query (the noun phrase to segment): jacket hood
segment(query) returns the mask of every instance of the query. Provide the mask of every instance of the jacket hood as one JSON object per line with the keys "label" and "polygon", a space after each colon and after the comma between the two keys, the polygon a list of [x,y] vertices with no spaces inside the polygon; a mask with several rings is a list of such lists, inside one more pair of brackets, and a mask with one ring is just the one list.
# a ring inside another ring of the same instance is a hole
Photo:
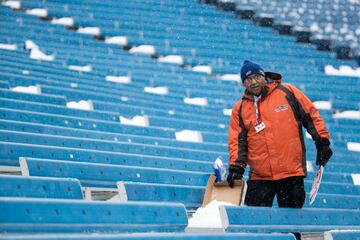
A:
{"label": "jacket hood", "polygon": [[281,82],[282,78],[282,75],[278,73],[272,72],[265,72],[265,78],[266,78],[268,83],[270,83],[272,81],[280,80]]}

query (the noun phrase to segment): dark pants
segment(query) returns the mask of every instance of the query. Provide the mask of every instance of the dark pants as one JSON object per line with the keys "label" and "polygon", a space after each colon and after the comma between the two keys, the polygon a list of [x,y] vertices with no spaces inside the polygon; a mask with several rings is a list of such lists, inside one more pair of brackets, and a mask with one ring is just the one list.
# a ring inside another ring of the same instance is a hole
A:
{"label": "dark pants", "polygon": [[247,188],[245,200],[245,204],[249,206],[261,206],[270,207],[272,206],[275,195],[277,196],[277,200],[279,207],[288,208],[302,208],[305,202],[304,177],[290,177],[285,179],[277,180],[247,180]]}

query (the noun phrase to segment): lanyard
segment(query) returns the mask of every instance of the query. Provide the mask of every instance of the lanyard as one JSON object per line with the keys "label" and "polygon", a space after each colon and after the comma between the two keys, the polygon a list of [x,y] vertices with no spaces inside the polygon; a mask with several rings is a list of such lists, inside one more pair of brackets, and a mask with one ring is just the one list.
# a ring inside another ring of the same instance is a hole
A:
{"label": "lanyard", "polygon": [[258,96],[254,96],[254,104],[256,119],[256,124],[258,125],[262,122],[261,120],[260,105],[261,96],[257,97]]}

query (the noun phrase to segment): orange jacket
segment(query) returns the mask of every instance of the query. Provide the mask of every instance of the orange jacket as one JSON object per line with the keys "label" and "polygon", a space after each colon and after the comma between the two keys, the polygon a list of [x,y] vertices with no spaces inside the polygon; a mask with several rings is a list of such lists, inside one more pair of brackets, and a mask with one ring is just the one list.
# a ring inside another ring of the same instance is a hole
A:
{"label": "orange jacket", "polygon": [[246,168],[247,164],[251,167],[249,177],[252,180],[276,180],[294,176],[306,176],[306,163],[305,148],[302,130],[303,125],[316,143],[322,138],[330,138],[324,122],[317,110],[310,100],[299,90],[290,84],[281,84],[281,74],[268,73],[277,80],[267,84],[265,93],[258,104],[259,105],[261,120],[266,125],[265,129],[257,133],[255,132],[256,121],[256,117],[254,105],[254,97],[245,92],[241,100],[236,103],[232,110],[232,115],[230,120],[228,141],[229,155],[229,165],[237,165]]}

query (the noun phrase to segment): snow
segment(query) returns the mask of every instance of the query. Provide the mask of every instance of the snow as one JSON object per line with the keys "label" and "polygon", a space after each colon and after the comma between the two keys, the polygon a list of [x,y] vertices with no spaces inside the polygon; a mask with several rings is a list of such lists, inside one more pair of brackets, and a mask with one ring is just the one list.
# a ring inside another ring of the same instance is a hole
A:
{"label": "snow", "polygon": [[360,4],[360,1],[358,0],[349,0],[349,3],[352,4]]}
{"label": "snow", "polygon": [[36,44],[31,40],[26,40],[25,43],[25,49],[30,50],[30,58],[33,59],[44,61],[54,61],[55,57],[54,55],[48,55],[41,51],[38,45]]}
{"label": "snow", "polygon": [[36,44],[31,40],[26,40],[25,43],[25,49],[30,50],[35,49],[39,49],[39,46]]}
{"label": "snow", "polygon": [[74,65],[70,65],[69,64],[68,69],[76,71],[89,72],[93,71],[92,70],[92,69],[91,65],[79,66]]}
{"label": "snow", "polygon": [[170,63],[181,65],[185,64],[184,63],[184,60],[182,56],[178,55],[167,55],[169,56],[159,57],[158,60],[159,62]]}
{"label": "snow", "polygon": [[123,96],[119,98],[121,99],[119,100],[126,102],[130,99],[129,98],[125,96]]}
{"label": "snow", "polygon": [[131,53],[137,53],[149,55],[154,55],[155,53],[155,47],[151,45],[142,45],[134,47],[133,47],[128,51]]}
{"label": "snow", "polygon": [[241,78],[239,74],[225,74],[221,76],[220,79],[224,81],[230,81],[241,82]]}
{"label": "snow", "polygon": [[73,26],[74,24],[74,20],[70,17],[64,17],[62,18],[55,18],[50,22],[53,24],[68,26]]}
{"label": "snow", "polygon": [[69,108],[75,109],[86,110],[94,110],[93,106],[93,102],[90,100],[84,101],[86,100],[81,100],[78,102],[75,101],[67,102],[66,106]]}
{"label": "snow", "polygon": [[106,76],[106,81],[109,81],[119,83],[128,84],[126,83],[131,83],[131,77],[129,76]]}
{"label": "snow", "polygon": [[223,109],[223,114],[226,116],[231,116],[232,114],[232,109]]}
{"label": "snow", "polygon": [[167,95],[168,93],[169,92],[167,87],[144,87],[144,92],[155,94],[162,95]]}
{"label": "snow", "polygon": [[196,72],[201,72],[206,73],[210,75],[212,73],[212,69],[211,66],[201,65],[197,65],[199,66],[195,66],[191,69]]}
{"label": "snow", "polygon": [[33,49],[31,49],[30,54],[30,58],[32,59],[44,61],[54,61],[55,57],[54,55],[47,55],[40,50],[41,49],[35,48]]}
{"label": "snow", "polygon": [[319,27],[317,23],[315,22],[311,24],[310,29],[312,32],[316,32],[319,31]]}
{"label": "snow", "polygon": [[309,172],[313,172],[314,171],[314,167],[312,163],[313,162],[307,161],[306,160],[306,165],[308,173]]}
{"label": "snow", "polygon": [[97,36],[101,34],[101,32],[100,28],[96,27],[80,27],[77,31],[77,32],[82,34],[97,35]]}
{"label": "snow", "polygon": [[0,49],[9,50],[17,50],[17,45],[15,44],[10,44],[0,43]]}
{"label": "snow", "polygon": [[121,202],[120,198],[118,194],[115,195],[109,199],[106,200],[106,202]]}
{"label": "snow", "polygon": [[184,103],[187,104],[192,105],[203,106],[207,106],[208,104],[207,98],[202,98],[199,97],[195,98],[184,98]]}
{"label": "snow", "polygon": [[345,111],[341,112],[338,112],[332,115],[334,116],[331,117],[335,118],[339,118],[356,119],[360,119],[360,111]]}
{"label": "snow", "polygon": [[3,1],[1,4],[4,6],[10,7],[12,9],[19,9],[21,8],[21,4],[20,1]]}
{"label": "snow", "polygon": [[79,87],[78,86],[78,84],[76,83],[72,83],[71,82],[70,87],[75,88]]}
{"label": "snow", "polygon": [[345,76],[351,76],[360,77],[360,67],[359,67],[355,69],[349,66],[343,65],[340,66],[339,69],[334,68],[332,65],[326,65],[324,69],[325,73],[328,75]]}
{"label": "snow", "polygon": [[11,88],[12,91],[24,93],[37,94],[41,94],[41,89],[40,85],[35,85],[26,87],[22,86],[17,86],[13,88]]}
{"label": "snow", "polygon": [[347,145],[348,150],[353,151],[360,152],[360,143],[354,142],[348,142]]}
{"label": "snow", "polygon": [[222,224],[219,208],[219,206],[224,205],[230,205],[234,206],[235,205],[225,202],[218,201],[216,200],[211,201],[205,208],[201,207],[196,210],[196,211],[188,221],[188,225],[187,228],[213,228],[224,229],[223,222]]}
{"label": "snow", "polygon": [[120,123],[126,125],[139,126],[144,127],[148,127],[149,125],[149,120],[148,116],[144,115],[145,116],[134,116],[134,117],[130,119],[122,116],[120,116]]}
{"label": "snow", "polygon": [[306,134],[305,134],[307,139],[312,139],[312,137],[307,131]]}
{"label": "snow", "polygon": [[23,70],[22,73],[24,75],[29,75],[30,73],[31,72],[27,70]]}
{"label": "snow", "polygon": [[274,18],[274,15],[272,14],[264,13],[261,13],[257,14],[259,17],[264,18]]}
{"label": "snow", "polygon": [[295,26],[294,29],[294,31],[307,31],[305,32],[309,31],[309,29],[305,27],[299,26]]}
{"label": "snow", "polygon": [[354,185],[360,185],[360,174],[351,174],[353,181]]}
{"label": "snow", "polygon": [[35,8],[33,9],[26,10],[26,12],[27,14],[36,16],[41,17],[47,17],[48,15],[48,13],[46,9]]}
{"label": "snow", "polygon": [[112,37],[106,37],[105,39],[105,43],[111,44],[115,44],[119,45],[124,46],[128,44],[128,41],[126,36],[114,36]]}
{"label": "snow", "polygon": [[332,106],[331,102],[329,101],[317,101],[313,102],[313,103],[317,109],[322,110],[331,110]]}
{"label": "snow", "polygon": [[194,142],[202,143],[203,141],[202,135],[201,132],[197,131],[189,130],[183,130],[181,131],[175,132],[175,136],[177,141]]}

